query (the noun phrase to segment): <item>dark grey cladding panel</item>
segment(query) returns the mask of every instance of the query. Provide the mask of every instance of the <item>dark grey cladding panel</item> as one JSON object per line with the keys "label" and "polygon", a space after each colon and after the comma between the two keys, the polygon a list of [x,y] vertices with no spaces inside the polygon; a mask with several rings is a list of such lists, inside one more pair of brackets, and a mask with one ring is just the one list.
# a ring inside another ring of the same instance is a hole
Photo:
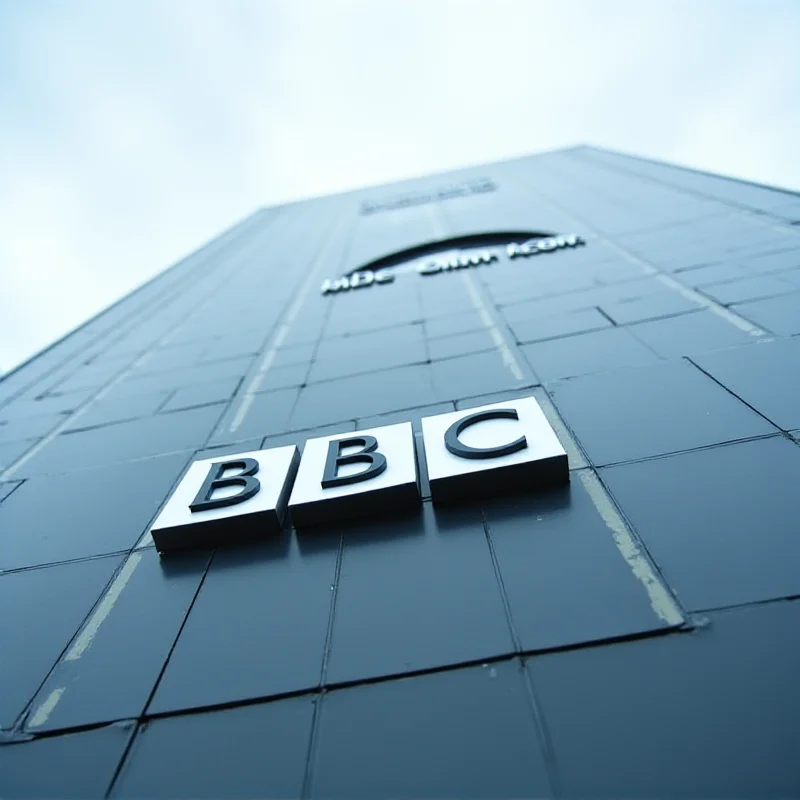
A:
{"label": "dark grey cladding panel", "polygon": [[776,433],[775,427],[688,362],[670,361],[644,367],[616,370],[553,384],[551,393],[554,403],[593,462],[598,465],[651,457],[731,441]]}
{"label": "dark grey cladding panel", "polygon": [[341,532],[344,546],[337,595],[326,683],[332,684],[457,664],[509,653],[514,649],[480,514],[478,508],[435,511],[426,502],[421,513],[385,516],[347,525]]}
{"label": "dark grey cladding panel", "polygon": [[301,797],[314,712],[314,701],[307,696],[276,702],[152,721],[140,728],[111,795],[116,797],[212,798]]}
{"label": "dark grey cladding panel", "polygon": [[510,326],[518,342],[524,343],[555,338],[602,329],[612,326],[611,321],[596,308],[591,308],[580,311],[551,316],[540,317],[535,306],[531,308],[529,314],[525,314],[521,307],[513,306],[515,320]]}
{"label": "dark grey cladding panel", "polygon": [[290,326],[287,333],[282,340],[282,348],[299,348],[306,346],[313,345],[319,338],[325,324],[325,320],[324,315],[320,314],[310,319],[296,319],[295,323]]}
{"label": "dark grey cladding panel", "polygon": [[701,288],[722,282],[751,277],[753,273],[744,265],[736,262],[725,261],[720,263],[693,267],[677,272],[675,278],[689,287]]}
{"label": "dark grey cladding panel", "polygon": [[256,329],[232,332],[205,345],[200,360],[204,362],[211,362],[227,360],[258,353],[262,348],[269,332],[267,324]]}
{"label": "dark grey cladding panel", "polygon": [[6,421],[2,419],[2,411],[0,411],[0,444],[5,444],[27,440],[40,438],[49,433],[67,418],[64,414],[45,414]]}
{"label": "dark grey cladding panel", "polygon": [[[331,425],[318,427],[266,437],[263,442],[263,448],[279,447],[289,444],[295,444],[302,453],[305,444],[308,439],[349,432],[356,429],[355,421],[344,421]],[[399,419],[395,421],[405,421],[405,419]]]}
{"label": "dark grey cladding panel", "polygon": [[[275,370],[293,365],[308,365],[313,359],[316,348],[315,344],[307,343],[289,346],[284,345],[277,349],[270,360],[269,370]],[[318,338],[315,335],[314,342]]]}
{"label": "dark grey cladding panel", "polygon": [[204,354],[208,349],[208,344],[202,341],[198,343],[186,343],[170,347],[158,348],[137,362],[136,367],[131,374],[137,377],[143,375],[183,369],[199,362]]}
{"label": "dark grey cladding panel", "polygon": [[496,798],[541,797],[552,795],[543,747],[518,661],[510,661],[341,690],[323,697],[316,752],[312,766],[311,796],[323,798],[427,797]]}
{"label": "dark grey cladding panel", "polygon": [[25,440],[23,441],[9,442],[0,445],[0,471],[6,469],[14,464],[29,450],[36,444],[36,440]]}
{"label": "dark grey cladding panel", "polygon": [[673,358],[747,344],[757,340],[751,335],[710,311],[700,311],[659,320],[654,320],[631,326],[628,331],[663,358]]}
{"label": "dark grey cladding panel", "polygon": [[71,370],[68,377],[61,377],[48,386],[49,391],[55,394],[65,394],[88,389],[97,389],[104,385],[128,367],[135,358],[129,354],[77,366]]}
{"label": "dark grey cladding panel", "polygon": [[18,420],[41,415],[70,413],[84,405],[86,401],[96,394],[96,390],[82,390],[77,392],[56,396],[47,395],[37,399],[29,398],[16,400],[3,407],[2,412],[3,419],[9,421]]}
{"label": "dark grey cladding panel", "polygon": [[[568,646],[663,629],[683,622],[670,606],[661,604],[658,593],[652,593],[644,554],[631,539],[621,540],[623,523],[614,513],[591,473],[574,473],[569,486],[539,493],[535,496],[507,498],[484,505],[484,512],[515,630],[524,651]],[[588,493],[585,479],[594,494]]]}
{"label": "dark grey cladding panel", "polygon": [[662,225],[640,233],[622,237],[622,247],[658,265],[683,275],[683,270],[692,270],[724,263],[739,264],[750,273],[776,271],[796,265],[796,251],[793,257],[790,251],[798,247],[798,240],[789,229],[775,230],[770,227],[755,225],[745,215],[723,215],[692,221],[681,225],[667,226]]}
{"label": "dark grey cladding panel", "polygon": [[71,734],[0,746],[0,796],[7,798],[60,798],[80,800],[99,799],[105,796],[134,731],[134,724],[128,722]]}
{"label": "dark grey cladding panel", "polygon": [[662,292],[631,300],[601,303],[600,308],[616,325],[623,325],[653,319],[661,318],[698,310],[701,306],[699,301],[689,299],[676,292]]}
{"label": "dark grey cladding panel", "polygon": [[759,342],[757,346],[732,349],[724,352],[710,353],[693,357],[693,361],[722,385],[784,430],[789,430],[800,426],[800,339]]}
{"label": "dark grey cladding panel", "polygon": [[424,320],[424,324],[427,337],[432,340],[442,337],[449,337],[485,330],[485,323],[476,309],[471,310]]}
{"label": "dark grey cladding panel", "polygon": [[[450,401],[430,405],[381,414],[356,420],[356,428],[360,430],[408,421],[412,423],[415,431],[421,430],[419,421],[422,417],[454,411],[456,406]],[[331,433],[335,432],[332,428]]]}
{"label": "dark grey cladding panel", "polygon": [[424,280],[414,275],[402,275],[392,284],[352,290],[348,293],[329,297],[330,311],[324,330],[324,341],[341,336],[362,334],[385,329],[394,329],[419,322],[424,315],[419,293],[418,280]]}
{"label": "dark grey cladding panel", "polygon": [[740,304],[735,307],[736,311],[744,317],[771,332],[783,336],[792,336],[800,334],[800,290],[784,296]]}
{"label": "dark grey cladding panel", "polygon": [[148,711],[157,713],[232,702],[316,688],[320,681],[335,577],[339,537],[329,538],[318,531],[297,537],[288,532],[263,545],[237,547],[217,552]]}
{"label": "dark grey cladding panel", "polygon": [[441,360],[469,354],[482,352],[496,349],[496,344],[489,330],[483,327],[481,329],[443,338],[431,339],[427,343],[429,356],[432,361]]}
{"label": "dark grey cladding panel", "polygon": [[795,194],[729,178],[692,170],[677,168],[669,164],[629,157],[622,154],[587,147],[581,149],[580,155],[584,158],[593,160],[652,179],[660,180],[665,184],[696,192],[728,202],[767,211],[773,208],[783,206],[795,199]]}
{"label": "dark grey cladding panel", "polygon": [[533,293],[516,291],[510,291],[508,297],[501,298],[495,297],[503,319],[512,326],[517,322],[528,322],[533,319],[544,321],[581,311],[593,310],[608,294],[596,288],[589,291],[571,292],[544,297],[537,291]]}
{"label": "dark grey cladding panel", "polygon": [[381,413],[433,403],[436,399],[430,365],[416,365],[396,368],[378,373],[344,378],[307,386],[302,389],[289,421],[290,428],[295,429],[309,428]]}
{"label": "dark grey cladding panel", "polygon": [[[255,389],[258,393],[271,392],[282,389],[299,387],[305,383],[309,372],[309,365],[305,363],[300,363],[287,366],[268,369],[259,376],[257,383],[252,386],[251,391]],[[246,392],[250,385],[249,382],[245,382],[241,392]]]}
{"label": "dark grey cladding panel", "polygon": [[61,434],[47,444],[24,464],[18,475],[67,472],[77,469],[155,456],[161,454],[194,449],[203,445],[220,416],[221,406],[207,406],[169,414],[158,415],[79,432]]}
{"label": "dark grey cladding panel", "polygon": [[235,377],[214,381],[200,383],[175,391],[167,401],[159,409],[166,412],[182,410],[199,406],[224,402],[228,401],[236,392],[242,382],[242,378]]}
{"label": "dark grey cladding panel", "polygon": [[471,277],[462,272],[437,275],[426,277],[421,277],[420,302],[423,319],[428,320],[443,316],[475,310],[475,301],[468,290],[466,281]]}
{"label": "dark grey cladding panel", "polygon": [[431,366],[434,387],[437,399],[453,401],[466,397],[507,389],[512,389],[535,385],[539,382],[521,358],[507,357],[495,348],[490,351],[434,362]]}
{"label": "dark grey cladding panel", "polygon": [[77,431],[114,423],[127,421],[151,415],[163,406],[169,396],[170,392],[166,390],[148,394],[144,394],[116,399],[100,399],[88,406],[80,413],[73,415],[63,430],[67,432]]}
{"label": "dark grey cladding panel", "polygon": [[603,470],[602,476],[680,599],[691,609],[707,609],[761,601],[800,594],[800,555],[796,521],[800,515],[800,498],[796,489],[800,476],[800,447],[779,436]]}
{"label": "dark grey cladding panel", "polygon": [[800,713],[800,694],[795,690],[800,658],[795,636],[800,622],[800,602],[758,606],[714,614],[694,632],[537,657],[528,661],[528,669],[555,755],[556,781],[565,797],[795,797],[800,785],[800,762],[797,758],[797,720]]}
{"label": "dark grey cladding panel", "polygon": [[88,647],[72,647],[58,664],[35,698],[26,728],[33,734],[141,716],[152,693],[205,573],[211,554],[207,552],[182,553],[163,558],[151,547],[132,553],[107,593],[114,603],[107,614],[96,612],[94,632]]}
{"label": "dark grey cladding panel", "polygon": [[463,235],[495,230],[515,230],[537,232],[571,232],[574,223],[569,216],[559,212],[546,202],[521,180],[518,168],[494,167],[492,171],[496,176],[498,191],[455,198],[441,205],[441,212],[450,235]]}
{"label": "dark grey cladding panel", "polygon": [[28,479],[13,497],[9,498],[0,511],[0,570],[9,570],[130,550],[145,532],[162,503],[170,493],[190,457],[188,452],[71,472],[52,476],[39,476]]}
{"label": "dark grey cladding panel", "polygon": [[298,402],[300,388],[290,388],[252,395],[242,392],[229,404],[225,413],[209,441],[209,445],[225,444],[252,438],[277,435],[289,430],[292,413]]}
{"label": "dark grey cladding panel", "polygon": [[205,364],[199,364],[151,374],[132,374],[112,388],[108,396],[115,398],[181,388],[216,380],[241,378],[247,374],[254,362],[254,355]]}
{"label": "dark grey cladding panel", "polygon": [[635,338],[628,330],[620,328],[609,328],[603,330],[525,345],[521,349],[536,374],[545,382],[563,378],[569,378],[655,362],[659,359],[651,350]]}
{"label": "dark grey cladding panel", "polygon": [[409,364],[425,362],[428,358],[422,325],[407,325],[388,330],[327,340],[320,345],[308,376],[308,382],[311,383],[358,374],[368,373]]}
{"label": "dark grey cladding panel", "polygon": [[707,285],[703,289],[704,294],[724,305],[728,305],[772,297],[797,290],[794,284],[778,275],[753,276],[750,277]]}
{"label": "dark grey cladding panel", "polygon": [[0,617],[0,648],[4,654],[3,668],[0,672],[0,728],[10,728],[32,698],[63,650],[75,634],[121,562],[120,557],[113,557],[0,575],[0,605],[5,611]]}
{"label": "dark grey cladding panel", "polygon": [[784,234],[785,243],[781,249],[775,248],[776,252],[767,252],[761,255],[748,256],[742,259],[742,264],[751,272],[762,274],[800,267],[800,235],[787,236]]}

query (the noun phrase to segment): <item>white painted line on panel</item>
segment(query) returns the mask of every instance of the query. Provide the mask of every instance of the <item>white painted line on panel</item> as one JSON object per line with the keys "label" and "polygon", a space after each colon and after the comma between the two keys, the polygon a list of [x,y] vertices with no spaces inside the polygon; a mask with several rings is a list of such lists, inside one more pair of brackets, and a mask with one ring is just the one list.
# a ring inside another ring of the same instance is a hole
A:
{"label": "white painted line on panel", "polygon": [[[461,271],[460,274],[472,302],[480,317],[482,323],[489,333],[504,363],[516,380],[524,381],[524,373],[501,331],[496,325],[472,276],[468,271]],[[436,236],[441,239],[448,237],[449,231],[444,219],[444,215],[438,203],[429,205],[426,209]]]}
{"label": "white painted line on panel", "polygon": [[639,266],[644,274],[652,276],[661,283],[679,294],[685,299],[702,307],[748,334],[755,337],[766,335],[765,331],[716,302],[693,289],[686,286],[670,275],[663,273],[646,261],[621,247],[611,240],[606,240],[608,244],[618,251],[625,259]]}
{"label": "white painted line on panel", "polygon": [[146,549],[154,545],[154,542],[151,534],[148,530],[141,538],[134,548],[134,550]]}
{"label": "white painted line on panel", "polygon": [[338,225],[334,225],[329,235],[321,246],[311,270],[296,295],[273,339],[269,342],[259,367],[249,383],[242,396],[242,400],[229,426],[229,432],[234,433],[241,427],[254,401],[256,394],[269,370],[274,362],[278,350],[289,333],[296,318],[314,283],[319,281],[323,267],[328,263],[326,259],[328,245],[338,231]]}
{"label": "white painted line on panel", "polygon": [[[680,609],[660,579],[646,556],[639,547],[628,527],[616,508],[609,494],[593,470],[581,469],[578,474],[589,496],[611,533],[615,545],[636,579],[641,583],[648,596],[651,607],[656,615],[669,626],[681,625],[685,621]],[[572,468],[582,468],[587,464],[578,444],[562,419],[557,409],[545,391],[533,393],[567,453]]]}
{"label": "white painted line on panel", "polygon": [[[100,628],[108,617],[116,604],[120,596],[142,559],[141,553],[133,552],[126,559],[120,571],[112,582],[101,601],[84,626],[64,657],[63,662],[77,661],[91,645]],[[56,707],[67,687],[55,688],[37,708],[26,727],[30,728],[40,727],[45,724]]]}
{"label": "white painted line on panel", "polygon": [[40,727],[46,723],[59,701],[66,688],[67,687],[58,687],[51,692],[43,703],[39,707],[27,725],[28,728],[33,728]]}
{"label": "white painted line on panel", "polygon": [[611,533],[618,550],[628,565],[635,578],[641,583],[647,593],[653,611],[666,624],[672,626],[681,625],[685,620],[679,608],[659,578],[646,556],[639,547],[628,528],[596,474],[591,469],[580,473],[581,480],[586,490]]}
{"label": "white painted line on panel", "polygon": [[589,465],[576,441],[569,431],[556,408],[545,391],[535,389],[533,393],[547,419],[568,455],[569,464],[571,469],[582,469]]}
{"label": "white painted line on panel", "polygon": [[516,358],[507,343],[501,331],[495,324],[474,282],[472,275],[463,270],[460,274],[474,306],[478,312],[482,322],[491,336],[504,364],[516,379],[522,381],[524,378],[524,374]]}
{"label": "white painted line on panel", "polygon": [[65,656],[63,661],[77,661],[90,646],[100,628],[113,609],[121,593],[130,580],[132,576],[142,559],[142,554],[138,552],[132,552],[125,561],[122,568],[108,589],[102,600]]}
{"label": "white painted line on panel", "polygon": [[282,324],[259,365],[258,370],[249,383],[244,393],[241,404],[229,427],[229,431],[233,433],[241,426],[254,400],[255,395],[260,387],[266,374],[272,366],[278,350],[289,331],[289,325]]}
{"label": "white painted line on panel", "polygon": [[574,214],[549,196],[525,183],[525,188],[535,191],[544,200],[560,213],[572,220],[575,225],[591,232],[594,237],[607,244],[628,261],[635,264],[641,268],[644,274],[656,277],[662,284],[681,294],[684,298],[705,308],[727,322],[752,336],[757,337],[768,335],[766,331],[757,327],[749,321],[696,291],[686,286],[642,258],[632,253]]}
{"label": "white painted line on panel", "polygon": [[659,274],[655,277],[663,284],[678,292],[686,299],[704,307],[709,311],[753,337],[759,337],[765,335],[765,331],[721,305],[690,288],[668,275]]}

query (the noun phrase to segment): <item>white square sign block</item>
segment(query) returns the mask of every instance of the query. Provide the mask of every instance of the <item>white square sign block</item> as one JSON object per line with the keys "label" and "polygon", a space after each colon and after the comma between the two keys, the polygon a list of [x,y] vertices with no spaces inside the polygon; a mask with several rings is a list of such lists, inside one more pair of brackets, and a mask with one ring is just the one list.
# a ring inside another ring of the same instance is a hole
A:
{"label": "white square sign block", "polygon": [[295,526],[313,525],[358,516],[385,512],[418,504],[420,499],[417,476],[413,430],[410,421],[405,423],[311,439],[306,442],[289,505],[291,516]]}
{"label": "white square sign block", "polygon": [[285,512],[287,497],[299,460],[297,446],[282,447],[194,461],[153,524],[151,534],[157,549],[162,552],[190,547],[223,545],[232,542],[259,538],[280,531]]}
{"label": "white square sign block", "polygon": [[567,454],[534,397],[529,397],[423,418],[422,427],[425,454],[433,502],[450,501],[465,497],[485,496],[510,491],[536,491],[543,486],[567,482],[569,478]]}

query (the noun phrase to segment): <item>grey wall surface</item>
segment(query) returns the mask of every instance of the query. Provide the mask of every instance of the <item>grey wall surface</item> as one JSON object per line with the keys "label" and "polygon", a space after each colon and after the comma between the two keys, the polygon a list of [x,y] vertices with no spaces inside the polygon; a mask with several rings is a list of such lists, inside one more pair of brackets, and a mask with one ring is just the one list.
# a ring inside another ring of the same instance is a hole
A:
{"label": "grey wall surface", "polygon": [[[800,196],[589,148],[577,148],[258,212],[4,378],[0,392],[0,797],[115,797],[590,797],[800,796],[800,600]],[[259,544],[158,556],[146,531],[191,461],[410,419],[419,437],[421,416],[527,395],[536,395],[570,456],[570,486],[434,510],[427,489],[420,510],[284,533]],[[434,276],[400,275],[393,284],[322,297],[320,283],[403,249],[462,235],[525,230],[580,234],[588,243],[579,248]],[[362,203],[385,204],[476,179],[492,181],[496,189],[361,214]]]}

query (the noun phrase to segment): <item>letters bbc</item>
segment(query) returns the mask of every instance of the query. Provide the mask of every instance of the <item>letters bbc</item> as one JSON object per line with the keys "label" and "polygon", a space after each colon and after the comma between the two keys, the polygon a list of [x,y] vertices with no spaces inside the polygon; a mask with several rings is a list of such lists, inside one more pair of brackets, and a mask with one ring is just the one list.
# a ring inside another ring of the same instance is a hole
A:
{"label": "letters bbc", "polygon": [[[321,524],[358,516],[377,515],[420,503],[414,433],[410,422],[307,440],[301,460],[295,445],[193,462],[150,530],[159,552],[195,546],[215,546],[276,533],[281,527],[288,507],[295,527]],[[513,490],[535,491],[541,487],[569,480],[567,455],[534,397],[422,418],[422,442],[434,504]]]}

